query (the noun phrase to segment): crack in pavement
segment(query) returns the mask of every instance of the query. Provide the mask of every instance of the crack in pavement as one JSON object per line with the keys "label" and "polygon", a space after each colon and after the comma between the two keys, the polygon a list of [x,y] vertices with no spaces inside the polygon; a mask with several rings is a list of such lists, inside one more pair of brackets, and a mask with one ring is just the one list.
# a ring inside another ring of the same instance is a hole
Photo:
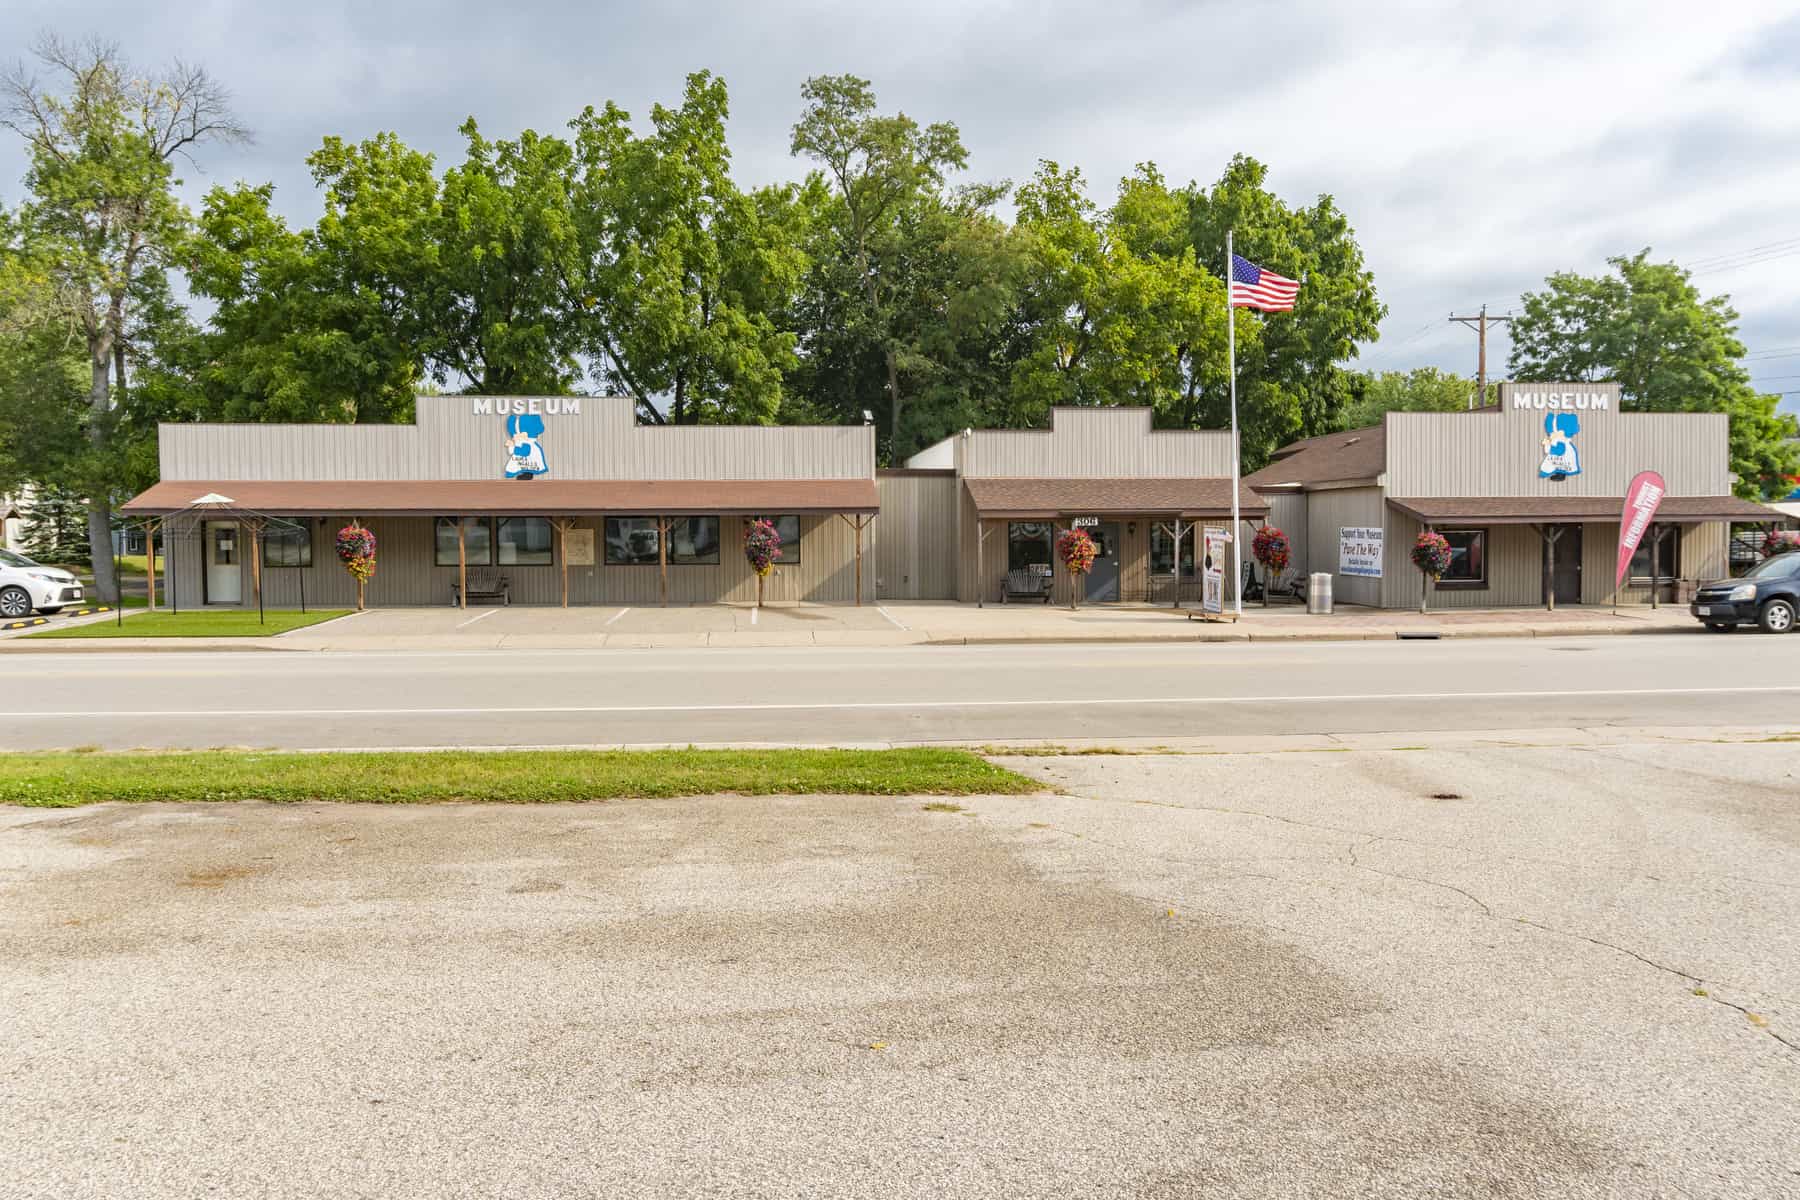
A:
{"label": "crack in pavement", "polygon": [[[1337,860],[1357,870],[1423,884],[1457,893],[1478,907],[1485,917],[1588,943],[1631,958],[1659,972],[1685,981],[1691,994],[1742,1013],[1756,1030],[1769,1036],[1788,1049],[1800,1055],[1800,1042],[1773,1029],[1762,1014],[1714,993],[1709,984],[1784,1000],[1764,989],[1721,980],[1712,980],[1659,962],[1627,947],[1575,931],[1565,930],[1523,917],[1502,915],[1472,893],[1456,885],[1437,880],[1387,871],[1363,865],[1356,851],[1384,840],[1441,849],[1458,849],[1358,830],[1323,825],[1247,810],[1207,806],[1155,805],[1184,811],[1256,816],[1305,828],[1353,834],[1365,840],[1346,844],[1344,859]],[[1150,859],[1201,867],[1212,865],[1206,861],[1148,852],[1140,848],[1098,838],[1044,823],[1044,828],[1101,846]],[[1282,878],[1254,873],[1243,873],[1224,877],[1260,878],[1285,883],[1332,888],[1322,880]],[[1116,803],[1107,798],[1064,790],[1070,798],[1105,804]],[[1212,912],[1220,920],[1234,920],[1221,913]]]}

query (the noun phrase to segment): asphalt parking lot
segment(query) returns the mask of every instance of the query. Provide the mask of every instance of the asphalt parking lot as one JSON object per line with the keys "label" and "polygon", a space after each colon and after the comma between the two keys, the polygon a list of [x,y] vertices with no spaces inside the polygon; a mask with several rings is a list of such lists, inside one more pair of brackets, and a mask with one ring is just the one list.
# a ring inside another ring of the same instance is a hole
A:
{"label": "asphalt parking lot", "polygon": [[1753,1197],[1800,1195],[1800,744],[1692,744],[1016,759],[1063,789],[1055,795],[958,801],[964,811],[927,811],[922,800],[734,797],[554,807],[215,806],[0,811],[0,1196],[783,1196],[1216,1196]]}

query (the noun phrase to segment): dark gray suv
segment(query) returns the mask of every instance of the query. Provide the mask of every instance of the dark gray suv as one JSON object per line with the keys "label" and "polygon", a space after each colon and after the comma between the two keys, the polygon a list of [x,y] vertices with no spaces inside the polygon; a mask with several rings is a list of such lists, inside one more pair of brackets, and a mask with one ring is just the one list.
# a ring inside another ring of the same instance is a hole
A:
{"label": "dark gray suv", "polygon": [[1728,632],[1742,624],[1756,624],[1769,633],[1785,633],[1794,629],[1800,609],[1800,552],[1787,552],[1765,560],[1738,579],[1710,582],[1700,586],[1690,607],[1691,614],[1715,632]]}

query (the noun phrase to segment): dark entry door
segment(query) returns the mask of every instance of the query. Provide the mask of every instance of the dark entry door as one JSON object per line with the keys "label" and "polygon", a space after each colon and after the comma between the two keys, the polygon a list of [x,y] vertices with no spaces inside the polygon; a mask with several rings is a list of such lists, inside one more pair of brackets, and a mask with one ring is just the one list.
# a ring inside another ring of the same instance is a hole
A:
{"label": "dark entry door", "polygon": [[1096,558],[1086,580],[1086,599],[1090,602],[1117,602],[1120,598],[1120,537],[1118,523],[1103,523],[1086,530],[1097,545]]}
{"label": "dark entry door", "polygon": [[1552,583],[1555,602],[1559,605],[1581,603],[1582,525],[1576,524],[1553,527],[1561,532],[1555,544],[1555,561]]}

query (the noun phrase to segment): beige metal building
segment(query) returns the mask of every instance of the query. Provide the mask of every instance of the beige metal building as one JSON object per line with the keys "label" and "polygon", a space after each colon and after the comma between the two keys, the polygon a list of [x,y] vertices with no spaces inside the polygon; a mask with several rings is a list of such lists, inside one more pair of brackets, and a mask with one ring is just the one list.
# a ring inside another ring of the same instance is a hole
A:
{"label": "beige metal building", "polygon": [[756,596],[755,577],[741,552],[741,529],[753,515],[773,518],[784,539],[782,561],[765,585],[769,600],[859,602],[876,597],[870,526],[876,510],[874,431],[867,427],[640,426],[626,397],[420,396],[413,425],[164,424],[160,430],[161,481],[122,508],[127,515],[162,520],[174,601],[182,607],[252,605],[280,606],[351,604],[356,586],[334,553],[337,531],[356,520],[377,538],[377,567],[366,600],[376,606],[450,604],[465,580],[472,591],[503,587],[508,602],[553,604],[566,603],[749,602]]}
{"label": "beige metal building", "polygon": [[[883,579],[892,579],[903,552],[927,573],[920,582],[963,601],[996,602],[1004,598],[1014,572],[1036,572],[1050,579],[1050,602],[1069,603],[1073,580],[1056,560],[1053,541],[1059,532],[1081,526],[1099,543],[1101,553],[1083,583],[1086,603],[1198,600],[1197,549],[1202,528],[1230,526],[1233,453],[1230,432],[1155,430],[1150,408],[1061,407],[1052,410],[1049,430],[966,430],[911,457],[905,470],[880,473],[884,535],[908,549],[883,541]],[[1267,504],[1246,487],[1240,500],[1246,530],[1266,514]],[[926,543],[942,547],[934,558]]]}
{"label": "beige metal building", "polygon": [[1729,524],[1780,520],[1780,514],[1732,495],[1727,417],[1718,413],[1621,413],[1618,384],[1509,383],[1501,386],[1498,406],[1461,413],[1388,413],[1380,426],[1311,438],[1283,448],[1269,465],[1245,478],[1268,501],[1271,522],[1289,534],[1299,571],[1332,573],[1336,601],[1384,607],[1416,607],[1424,580],[1409,558],[1420,531],[1435,528],[1453,547],[1452,570],[1433,588],[1430,604],[1438,608],[1611,603],[1613,596],[1620,516],[1628,483],[1643,469],[1660,472],[1669,488],[1655,522],[1632,561],[1619,602],[1675,601],[1681,581],[1725,577]]}

